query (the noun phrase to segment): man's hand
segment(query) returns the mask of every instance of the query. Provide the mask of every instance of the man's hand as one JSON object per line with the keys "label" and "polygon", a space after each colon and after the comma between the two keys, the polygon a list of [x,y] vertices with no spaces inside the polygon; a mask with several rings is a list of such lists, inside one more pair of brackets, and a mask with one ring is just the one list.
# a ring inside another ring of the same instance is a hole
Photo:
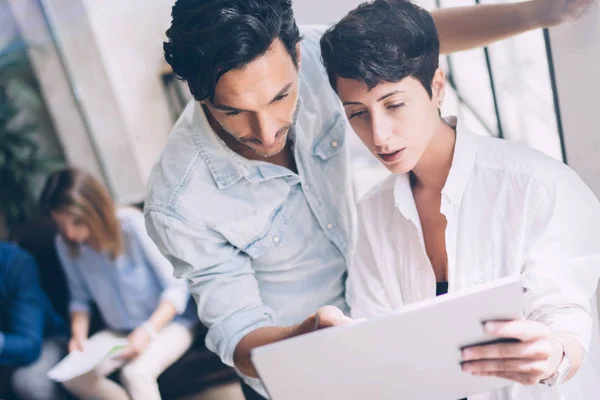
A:
{"label": "man's hand", "polygon": [[234,354],[234,364],[237,369],[244,374],[251,377],[259,377],[250,359],[250,354],[253,349],[267,344],[272,343],[309,333],[317,330],[359,321],[344,316],[341,310],[333,306],[326,306],[320,308],[316,313],[311,315],[298,325],[287,327],[282,327],[270,326],[259,328],[249,333],[241,339],[236,348]]}
{"label": "man's hand", "polygon": [[488,334],[499,339],[517,339],[521,342],[513,343],[503,343],[480,346],[464,349],[462,353],[463,370],[477,376],[495,376],[515,381],[524,385],[534,385],[552,376],[556,371],[562,359],[563,353],[563,348],[560,342],[552,337],[551,331],[543,324],[533,321],[524,321],[498,322],[489,322],[485,324],[484,331]]}
{"label": "man's hand", "polygon": [[128,344],[124,351],[119,358],[126,360],[130,360],[136,357],[142,353],[147,347],[151,340],[150,334],[143,327],[137,327],[128,337]]}
{"label": "man's hand", "polygon": [[342,311],[338,308],[333,306],[324,306],[317,311],[315,315],[315,330],[346,324],[354,322],[352,319],[344,315]]}
{"label": "man's hand", "polygon": [[538,15],[542,17],[542,25],[546,27],[556,26],[566,22],[571,22],[581,17],[588,8],[595,0],[534,0],[537,4]]}

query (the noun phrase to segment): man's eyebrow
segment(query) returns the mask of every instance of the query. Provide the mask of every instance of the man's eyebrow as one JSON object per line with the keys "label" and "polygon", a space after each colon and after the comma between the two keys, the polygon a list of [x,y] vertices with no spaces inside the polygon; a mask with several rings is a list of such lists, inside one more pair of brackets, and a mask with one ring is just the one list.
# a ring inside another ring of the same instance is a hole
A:
{"label": "man's eyebrow", "polygon": [[213,107],[216,109],[223,111],[247,111],[245,110],[244,110],[228,106],[224,105],[217,104],[213,104]]}
{"label": "man's eyebrow", "polygon": [[283,95],[290,90],[293,85],[293,83],[289,83],[271,100],[270,104],[274,103],[277,99],[279,97]]}
{"label": "man's eyebrow", "polygon": [[[223,111],[227,111],[231,112],[232,111],[238,112],[249,111],[225,105],[219,104],[213,104],[213,108]],[[293,85],[293,83],[289,83],[271,100],[270,104],[274,103],[277,99],[279,97],[283,95],[290,90]]]}

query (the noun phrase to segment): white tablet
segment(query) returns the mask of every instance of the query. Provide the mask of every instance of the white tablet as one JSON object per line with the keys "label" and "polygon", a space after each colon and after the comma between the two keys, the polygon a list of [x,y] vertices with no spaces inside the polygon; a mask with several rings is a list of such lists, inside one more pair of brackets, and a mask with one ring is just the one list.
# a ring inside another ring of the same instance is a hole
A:
{"label": "white tablet", "polygon": [[358,323],[331,328],[257,348],[251,354],[252,361],[271,398],[275,400],[429,400],[454,400],[500,388],[512,383],[504,379],[488,377],[475,377],[461,370],[461,348],[494,340],[483,333],[482,322],[492,320],[511,320],[522,318],[522,289],[520,277],[510,277],[408,306],[392,314]]}

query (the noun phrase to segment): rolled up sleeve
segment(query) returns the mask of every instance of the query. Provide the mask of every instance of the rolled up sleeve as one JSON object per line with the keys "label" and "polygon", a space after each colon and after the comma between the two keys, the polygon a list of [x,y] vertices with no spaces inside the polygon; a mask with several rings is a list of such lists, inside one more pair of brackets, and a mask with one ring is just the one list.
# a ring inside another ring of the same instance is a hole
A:
{"label": "rolled up sleeve", "polygon": [[220,234],[205,226],[197,226],[161,211],[149,209],[146,213],[146,224],[148,232],[160,251],[171,262],[176,277],[186,280],[189,290],[197,304],[198,317],[208,330],[206,344],[209,349],[219,355],[225,364],[233,366],[233,354],[238,343],[247,334],[261,327],[274,325],[274,312],[262,302],[257,281],[252,268],[250,258],[225,240]]}
{"label": "rolled up sleeve", "polygon": [[77,266],[74,262],[64,241],[60,236],[57,236],[55,242],[57,253],[67,280],[67,283],[70,294],[69,310],[71,313],[78,312],[83,312],[90,313],[90,307],[91,297],[89,291]]}
{"label": "rolled up sleeve", "polygon": [[591,305],[600,275],[600,246],[597,241],[600,236],[600,204],[597,198],[575,173],[571,173],[556,180],[551,187],[541,186],[534,200],[533,210],[528,227],[526,247],[526,261],[523,272],[523,283],[525,291],[525,316],[529,319],[539,321],[553,330],[570,332],[577,337],[587,354],[591,340],[593,320]]}

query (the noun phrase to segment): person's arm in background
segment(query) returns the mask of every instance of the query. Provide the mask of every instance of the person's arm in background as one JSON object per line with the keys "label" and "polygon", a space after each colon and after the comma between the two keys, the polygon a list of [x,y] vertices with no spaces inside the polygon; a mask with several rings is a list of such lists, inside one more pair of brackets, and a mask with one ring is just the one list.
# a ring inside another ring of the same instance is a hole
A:
{"label": "person's arm in background", "polygon": [[129,233],[136,236],[131,242],[140,245],[148,263],[148,267],[153,269],[164,288],[160,303],[145,324],[135,329],[128,337],[129,345],[121,356],[126,359],[133,358],[143,352],[154,335],[173,320],[176,316],[182,314],[185,310],[190,297],[185,280],[175,278],[173,274],[173,266],[161,253],[147,233],[143,214],[133,208],[127,222],[129,226]]}
{"label": "person's arm in background", "polygon": [[69,342],[69,352],[77,350],[82,351],[89,334],[90,310],[89,306],[91,299],[89,292],[78,268],[73,261],[66,246],[63,239],[58,235],[55,241],[57,253],[66,277],[69,290],[70,298],[69,307],[71,323],[71,338]]}
{"label": "person's arm in background", "polygon": [[491,4],[462,7],[436,9],[431,12],[434,19],[439,33],[441,52],[445,54],[481,47],[506,38],[534,29],[550,27],[574,20],[580,17],[594,0],[532,0],[524,2],[501,4]]}
{"label": "person's arm in background", "polygon": [[0,333],[0,365],[6,365],[17,366],[30,364],[38,358],[42,346],[44,330],[44,311],[43,296],[39,285],[37,267],[33,258],[23,251],[18,253],[8,261],[12,264],[7,266],[6,273],[4,277],[9,306],[6,330]]}
{"label": "person's arm in background", "polygon": [[88,337],[89,331],[90,320],[90,316],[88,312],[84,311],[72,311],[70,315],[71,321],[71,339],[69,342],[69,352],[78,351],[83,351],[84,344]]}

